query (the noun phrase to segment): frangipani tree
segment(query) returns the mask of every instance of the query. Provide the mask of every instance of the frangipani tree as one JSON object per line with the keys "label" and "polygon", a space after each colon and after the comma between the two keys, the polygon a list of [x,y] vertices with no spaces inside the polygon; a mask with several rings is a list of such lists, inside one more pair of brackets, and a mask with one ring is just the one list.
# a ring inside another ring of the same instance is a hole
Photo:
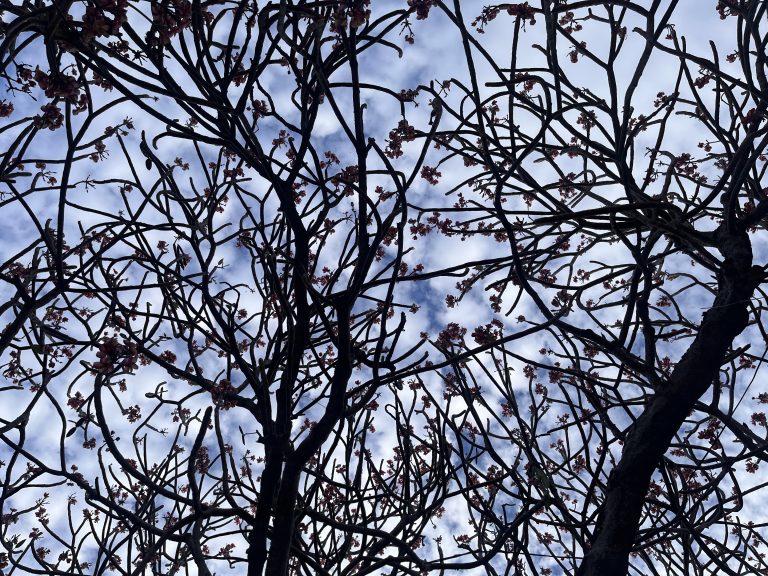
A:
{"label": "frangipani tree", "polygon": [[727,45],[691,50],[681,32],[689,7],[678,1],[548,1],[493,5],[425,0],[303,2],[60,0],[0,3],[3,14],[2,74],[8,88],[1,114],[0,205],[6,225],[2,268],[3,357],[1,571],[48,574],[395,574],[463,572],[497,574],[743,573],[764,570],[759,468],[765,456],[765,396],[758,377],[764,352],[761,306],[764,282],[766,17],[763,3],[728,0],[701,4]]}

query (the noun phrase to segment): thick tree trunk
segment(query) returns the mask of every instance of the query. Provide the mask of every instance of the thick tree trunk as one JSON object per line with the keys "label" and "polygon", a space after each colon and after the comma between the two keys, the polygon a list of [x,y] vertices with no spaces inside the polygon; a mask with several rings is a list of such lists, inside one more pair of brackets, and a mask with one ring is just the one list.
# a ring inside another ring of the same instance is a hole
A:
{"label": "thick tree trunk", "polygon": [[748,304],[762,271],[759,267],[752,268],[752,255],[750,242],[745,231],[733,234],[722,233],[719,248],[725,259],[718,278],[719,290],[711,308],[705,313],[697,336],[672,373],[666,387],[658,392],[646,410],[629,430],[621,459],[609,477],[604,504],[598,519],[594,540],[577,572],[578,576],[618,576],[627,574],[629,557],[641,521],[642,509],[652,475],[675,435],[698,400],[717,378],[723,357],[732,345],[734,339],[749,323]]}

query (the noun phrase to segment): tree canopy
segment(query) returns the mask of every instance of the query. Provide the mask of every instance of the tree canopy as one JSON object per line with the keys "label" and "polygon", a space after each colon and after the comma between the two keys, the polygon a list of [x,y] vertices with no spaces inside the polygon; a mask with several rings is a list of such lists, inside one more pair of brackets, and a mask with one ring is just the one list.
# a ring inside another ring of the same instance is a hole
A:
{"label": "tree canopy", "polygon": [[398,575],[463,573],[495,575],[768,574],[762,470],[768,459],[765,304],[768,275],[768,121],[768,3],[755,0],[541,0],[490,5],[452,0],[0,0],[0,224],[0,574]]}

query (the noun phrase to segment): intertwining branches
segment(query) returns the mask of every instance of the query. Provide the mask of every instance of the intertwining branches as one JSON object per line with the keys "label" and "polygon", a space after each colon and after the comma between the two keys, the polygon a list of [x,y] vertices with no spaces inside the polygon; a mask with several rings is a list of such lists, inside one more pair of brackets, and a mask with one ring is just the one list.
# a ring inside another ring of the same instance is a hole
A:
{"label": "intertwining branches", "polygon": [[[675,26],[679,2],[547,1],[486,6],[478,16],[466,2],[309,2],[60,0],[47,2],[3,2],[2,74],[7,90],[1,115],[0,206],[11,229],[1,267],[3,316],[3,477],[0,569],[49,574],[94,573],[407,574],[459,570],[495,573],[741,573],[764,569],[762,518],[743,509],[763,488],[755,473],[765,458],[765,394],[752,384],[762,366],[763,230],[765,213],[766,5],[756,2],[721,0],[708,7],[736,44],[725,56],[691,49]],[[421,45],[439,41],[438,28],[454,42],[450,71],[440,77],[413,64]]]}

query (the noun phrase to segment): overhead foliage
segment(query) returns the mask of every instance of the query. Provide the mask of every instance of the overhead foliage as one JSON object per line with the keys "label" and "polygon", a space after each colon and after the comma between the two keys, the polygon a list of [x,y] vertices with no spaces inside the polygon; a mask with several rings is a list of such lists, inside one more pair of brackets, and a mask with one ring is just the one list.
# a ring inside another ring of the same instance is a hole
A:
{"label": "overhead foliage", "polygon": [[691,2],[550,0],[492,5],[436,0],[35,0],[1,0],[0,74],[6,89],[0,104],[0,315],[0,483],[0,574],[444,574],[739,574],[767,572],[760,469],[766,462],[765,327],[768,106],[768,3],[751,0],[696,1],[719,41],[690,45],[681,33]]}

